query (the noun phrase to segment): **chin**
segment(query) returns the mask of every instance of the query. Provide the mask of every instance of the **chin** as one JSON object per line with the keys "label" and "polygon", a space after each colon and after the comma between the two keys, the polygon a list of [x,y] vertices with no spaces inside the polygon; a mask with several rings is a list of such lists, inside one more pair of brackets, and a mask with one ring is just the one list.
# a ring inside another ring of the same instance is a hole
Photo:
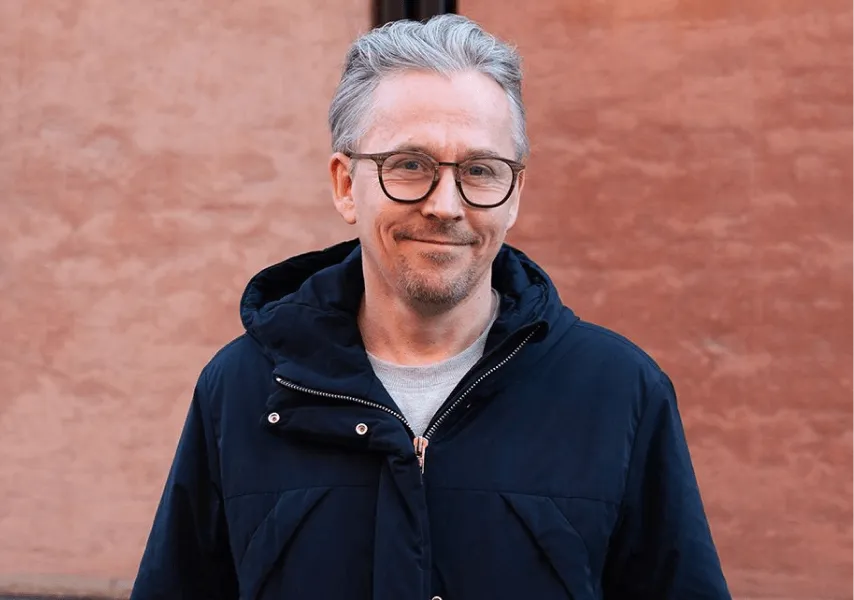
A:
{"label": "chin", "polygon": [[448,309],[458,305],[468,295],[457,293],[453,290],[445,288],[421,288],[413,290],[407,290],[407,297],[410,303],[416,305]]}
{"label": "chin", "polygon": [[432,276],[425,274],[417,274],[410,271],[401,275],[399,288],[405,297],[416,303],[425,305],[449,307],[455,306],[470,294],[472,287],[466,277],[457,277],[449,279]]}
{"label": "chin", "polygon": [[444,249],[434,250],[425,250],[418,253],[418,257],[430,263],[431,266],[441,266],[453,264],[459,260],[459,257],[449,249]]}

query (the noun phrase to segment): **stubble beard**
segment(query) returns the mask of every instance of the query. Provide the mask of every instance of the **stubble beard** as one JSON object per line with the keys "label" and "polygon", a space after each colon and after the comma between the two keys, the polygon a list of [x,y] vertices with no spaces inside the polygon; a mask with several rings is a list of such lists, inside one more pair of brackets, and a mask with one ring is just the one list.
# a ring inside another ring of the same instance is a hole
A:
{"label": "stubble beard", "polygon": [[[430,274],[425,274],[422,269],[412,268],[406,259],[402,259],[399,265],[398,278],[398,286],[412,303],[436,309],[448,309],[457,305],[470,295],[477,283],[477,274],[473,265],[469,265],[461,272],[449,278],[435,277]],[[442,270],[457,259],[442,252],[426,252],[421,255],[426,262],[434,264],[438,270]]]}

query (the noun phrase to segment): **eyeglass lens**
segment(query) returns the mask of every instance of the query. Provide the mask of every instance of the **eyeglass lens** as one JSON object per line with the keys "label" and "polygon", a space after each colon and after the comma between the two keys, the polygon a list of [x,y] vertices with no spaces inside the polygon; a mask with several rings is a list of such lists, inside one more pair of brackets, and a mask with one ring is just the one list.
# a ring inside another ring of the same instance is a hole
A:
{"label": "eyeglass lens", "polygon": [[[402,201],[413,201],[423,198],[429,191],[433,184],[435,163],[425,156],[407,153],[397,153],[386,158],[380,171],[380,177],[387,194],[394,199]],[[512,168],[501,160],[490,158],[475,158],[461,164],[459,169],[462,192],[466,200],[476,205],[487,206],[501,203],[509,193],[514,177]]]}

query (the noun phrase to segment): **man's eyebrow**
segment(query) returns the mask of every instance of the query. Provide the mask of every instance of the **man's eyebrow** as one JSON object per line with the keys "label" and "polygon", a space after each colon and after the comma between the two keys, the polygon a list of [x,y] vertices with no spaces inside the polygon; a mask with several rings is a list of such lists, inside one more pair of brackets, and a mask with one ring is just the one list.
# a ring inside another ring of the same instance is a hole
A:
{"label": "man's eyebrow", "polygon": [[460,157],[462,161],[463,160],[473,157],[479,157],[504,158],[501,154],[493,150],[484,148],[472,148],[463,153],[464,154]]}
{"label": "man's eyebrow", "polygon": [[394,152],[417,152],[435,156],[435,149],[422,145],[410,143],[404,143],[398,145],[394,147],[389,151]]}
{"label": "man's eyebrow", "polygon": [[[493,150],[485,148],[470,148],[462,153],[458,158],[459,162],[474,157],[505,158],[501,154]],[[392,152],[417,152],[430,155],[435,158],[438,153],[435,148],[419,144],[405,143],[392,148]]]}

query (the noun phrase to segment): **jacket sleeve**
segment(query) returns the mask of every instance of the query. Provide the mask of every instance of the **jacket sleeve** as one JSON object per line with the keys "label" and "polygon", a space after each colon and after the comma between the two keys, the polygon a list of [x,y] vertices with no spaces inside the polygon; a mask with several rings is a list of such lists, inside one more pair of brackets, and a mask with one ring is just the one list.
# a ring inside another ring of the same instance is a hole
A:
{"label": "jacket sleeve", "polygon": [[238,598],[236,575],[228,544],[222,493],[220,483],[217,444],[204,401],[204,374],[196,387],[161,498],[158,505],[130,598],[136,600],[174,599],[189,600],[230,600]]}
{"label": "jacket sleeve", "polygon": [[650,394],[636,432],[621,511],[607,560],[603,580],[603,591],[605,600],[719,600],[731,598],[712,537],[689,452],[671,381],[664,373]]}

